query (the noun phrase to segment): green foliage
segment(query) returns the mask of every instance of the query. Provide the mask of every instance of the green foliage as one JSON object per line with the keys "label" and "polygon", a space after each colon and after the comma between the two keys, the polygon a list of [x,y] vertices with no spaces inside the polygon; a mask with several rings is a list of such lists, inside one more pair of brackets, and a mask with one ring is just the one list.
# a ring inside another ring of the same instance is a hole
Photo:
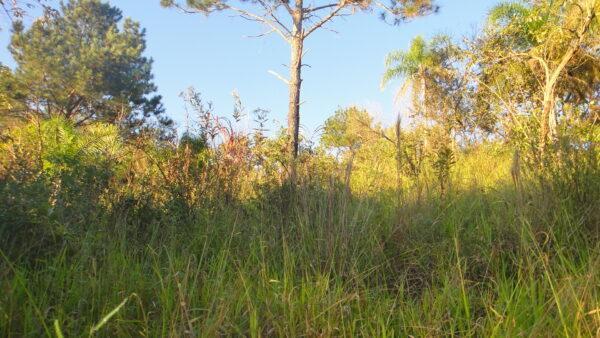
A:
{"label": "green foliage", "polygon": [[18,116],[22,114],[25,110],[23,103],[26,91],[22,84],[17,81],[11,70],[0,63],[0,125],[4,130],[13,124]]}
{"label": "green foliage", "polygon": [[487,19],[489,24],[492,28],[499,29],[505,28],[513,22],[518,21],[524,21],[526,17],[530,14],[530,8],[523,2],[505,2],[498,5],[491,10],[489,14]]}
{"label": "green foliage", "polygon": [[105,190],[117,167],[112,163],[122,150],[116,127],[107,125],[96,125],[76,130],[71,122],[60,119],[53,119],[42,122],[37,121],[20,128],[15,128],[8,134],[7,141],[0,143],[0,185],[2,208],[0,212],[0,232],[5,253],[28,252],[28,257],[36,257],[41,254],[55,250],[62,241],[77,237],[86,229],[88,219],[96,217],[101,210],[99,203],[100,196]]}
{"label": "green foliage", "polygon": [[32,112],[44,117],[60,116],[73,120],[78,126],[94,121],[120,124],[131,132],[138,132],[146,126],[154,124],[160,127],[169,127],[173,122],[164,115],[160,96],[151,96],[157,87],[152,83],[151,60],[143,56],[145,48],[145,33],[138,23],[128,19],[123,20],[121,10],[97,0],[75,0],[62,5],[59,12],[48,10],[27,29],[19,22],[15,23],[10,49],[17,64],[15,75],[21,86],[27,90],[21,102]]}
{"label": "green foliage", "polygon": [[437,35],[430,40],[432,41],[426,41],[420,36],[415,37],[407,51],[396,51],[387,55],[385,64],[387,69],[383,77],[382,84],[385,85],[394,78],[411,78],[419,75],[427,71],[433,71],[433,68],[443,67],[452,63],[451,57],[456,57],[459,51],[457,46],[453,45],[449,37],[445,35]]}
{"label": "green foliage", "polygon": [[436,153],[436,156],[432,164],[432,166],[438,178],[438,181],[440,185],[440,191],[443,196],[446,192],[451,168],[455,163],[455,160],[453,152],[451,148],[446,145],[442,145],[444,146],[440,146]]}
{"label": "green foliage", "polygon": [[[226,5],[224,1],[218,0],[186,0],[185,3],[188,7],[208,13],[211,12],[225,9]],[[166,7],[172,7],[177,5],[174,0],[161,0],[160,2],[161,6]]]}
{"label": "green foliage", "polygon": [[367,111],[354,107],[346,109],[340,109],[336,111],[334,115],[326,120],[323,129],[323,133],[321,139],[321,144],[326,147],[337,148],[343,148],[351,151],[357,149],[364,142],[373,136],[373,120]]}
{"label": "green foliage", "polygon": [[498,128],[513,136],[513,140],[529,150],[538,148],[537,158],[543,155],[546,143],[550,143],[555,152],[558,145],[559,132],[571,128],[567,124],[577,124],[585,120],[594,124],[589,118],[594,115],[598,92],[600,57],[592,46],[598,45],[599,28],[598,14],[600,10],[598,1],[579,0],[575,1],[528,1],[503,3],[491,11],[484,34],[474,42],[472,59],[476,67],[478,91],[477,101],[481,108],[493,111],[495,116],[487,115],[498,122]]}
{"label": "green foliage", "polygon": [[398,77],[404,77],[409,78],[417,74],[422,67],[434,66],[435,62],[426,42],[421,36],[416,36],[412,41],[408,51],[398,51],[388,54],[386,58],[386,71],[383,76],[382,85],[386,85],[391,80]]}
{"label": "green foliage", "polygon": [[444,35],[439,35],[426,42],[422,37],[415,38],[407,51],[398,51],[390,53],[386,60],[386,70],[383,76],[383,85],[396,78],[404,79],[404,83],[398,95],[404,95],[407,89],[411,89],[412,101],[412,117],[417,123],[434,124],[443,127],[448,134],[463,132],[474,133],[479,126],[478,121],[472,118],[473,113],[472,94],[473,89],[469,77],[469,69],[464,67],[465,59],[465,53],[460,47],[453,43],[449,37]]}

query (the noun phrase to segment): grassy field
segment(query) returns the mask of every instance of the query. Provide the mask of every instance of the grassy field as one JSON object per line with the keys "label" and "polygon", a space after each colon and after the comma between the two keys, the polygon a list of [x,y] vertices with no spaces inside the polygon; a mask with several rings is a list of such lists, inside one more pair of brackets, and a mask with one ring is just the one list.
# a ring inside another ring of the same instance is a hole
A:
{"label": "grassy field", "polygon": [[[383,1],[302,1],[160,0],[153,5],[129,0],[123,11],[103,0],[0,0],[0,33],[6,32],[8,67],[0,62],[0,337],[26,337],[600,337],[600,0],[566,0],[472,1],[398,0]],[[255,38],[278,32],[292,48],[288,66],[269,59],[280,50],[269,38],[248,54],[225,30],[237,28],[230,21],[184,28],[187,18],[157,11],[164,6],[189,14],[228,13],[268,28]],[[368,12],[395,26],[391,41],[365,21],[353,30],[365,45],[346,49],[341,39],[311,44],[309,91],[304,93],[305,41],[314,31],[331,30],[330,20]],[[254,74],[266,63],[252,64],[258,57],[289,74],[289,80],[271,70],[290,89],[287,97]],[[165,53],[154,54],[160,67],[155,81],[151,46],[158,43]],[[443,14],[414,27],[403,24],[438,11]],[[223,90],[235,85],[250,98],[247,107],[236,89],[226,101]],[[216,98],[215,104],[197,89],[178,90],[194,82]],[[391,51],[372,60],[375,43]],[[380,86],[391,91],[375,94],[372,87],[382,72]],[[469,21],[479,25],[461,33]],[[318,63],[319,58],[335,58],[335,62]]]}
{"label": "grassy field", "polygon": [[449,193],[442,198],[433,190],[419,197],[406,190],[398,208],[395,193],[380,192],[374,197],[360,197],[343,188],[302,185],[292,194],[285,190],[272,192],[269,198],[227,203],[188,218],[168,210],[160,217],[153,217],[148,210],[100,212],[84,220],[85,227],[75,236],[64,235],[56,248],[35,259],[3,253],[0,267],[0,336],[209,336],[366,336],[370,337],[445,336],[552,336],[591,337],[600,335],[600,252],[597,202],[579,204],[572,190],[540,185],[535,179],[525,177],[522,189],[516,190],[509,177],[509,153],[480,151],[461,155],[456,164]]}

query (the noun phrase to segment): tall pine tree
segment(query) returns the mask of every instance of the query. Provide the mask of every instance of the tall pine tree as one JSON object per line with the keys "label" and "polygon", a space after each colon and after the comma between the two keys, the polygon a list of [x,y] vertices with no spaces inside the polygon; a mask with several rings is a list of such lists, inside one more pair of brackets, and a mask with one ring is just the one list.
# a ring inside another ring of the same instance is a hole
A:
{"label": "tall pine tree", "polygon": [[337,18],[346,17],[362,12],[373,12],[379,10],[382,18],[395,24],[436,11],[438,7],[433,0],[296,0],[292,1],[286,0],[229,1],[223,0],[160,0],[162,5],[168,7],[176,7],[187,13],[209,14],[215,12],[226,11],[249,21],[257,23],[268,29],[261,36],[276,33],[289,44],[291,53],[289,67],[289,78],[276,74],[281,79],[289,86],[288,114],[288,134],[289,140],[288,151],[290,159],[290,179],[294,182],[296,168],[295,164],[299,148],[300,106],[300,98],[302,82],[302,72],[305,41],[315,32],[326,28],[328,24]]}
{"label": "tall pine tree", "polygon": [[145,32],[138,23],[128,18],[123,20],[122,12],[117,8],[97,0],[73,0],[66,4],[61,4],[59,11],[46,10],[43,16],[34,21],[28,30],[19,21],[14,24],[10,50],[17,64],[15,76],[20,85],[28,90],[23,104],[27,111],[11,113],[33,113],[42,117],[60,116],[73,120],[78,126],[95,121],[101,121],[118,124],[132,132],[137,132],[150,124],[165,129],[171,127],[173,121],[165,116],[160,96],[154,94],[157,88],[152,81],[153,77],[151,70],[152,60],[143,56],[145,48]]}

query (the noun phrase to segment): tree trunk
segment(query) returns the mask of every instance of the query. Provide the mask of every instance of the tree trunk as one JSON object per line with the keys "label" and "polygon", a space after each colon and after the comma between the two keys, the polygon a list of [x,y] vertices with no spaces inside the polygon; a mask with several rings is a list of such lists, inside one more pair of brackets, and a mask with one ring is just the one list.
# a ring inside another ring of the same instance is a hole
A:
{"label": "tree trunk", "polygon": [[545,155],[546,148],[549,143],[554,143],[557,135],[556,124],[556,117],[554,109],[554,84],[551,84],[552,87],[546,89],[544,93],[544,98],[542,108],[542,114],[540,120],[540,139],[539,141],[540,155],[542,162]]}
{"label": "tree trunk", "polygon": [[[577,51],[581,46],[589,31],[592,21],[595,17],[593,2],[587,2],[585,17],[580,19],[580,25],[576,32],[577,39],[570,42],[567,49],[561,58],[559,64],[553,69],[551,69],[549,63],[539,58],[537,58],[540,63],[545,69],[546,74],[544,94],[542,110],[542,114],[540,122],[540,138],[539,143],[541,160],[543,160],[546,148],[549,142],[554,143],[557,137],[557,117],[554,109],[555,101],[555,93],[556,85],[560,76]],[[583,8],[579,7],[583,14]]]}
{"label": "tree trunk", "polygon": [[300,99],[301,85],[302,81],[301,76],[303,45],[303,41],[301,25],[301,17],[299,23],[295,28],[294,36],[292,37],[291,46],[290,78],[289,85],[289,99],[288,122],[289,149],[290,163],[290,180],[294,185],[296,177],[296,160],[298,155],[299,141]]}

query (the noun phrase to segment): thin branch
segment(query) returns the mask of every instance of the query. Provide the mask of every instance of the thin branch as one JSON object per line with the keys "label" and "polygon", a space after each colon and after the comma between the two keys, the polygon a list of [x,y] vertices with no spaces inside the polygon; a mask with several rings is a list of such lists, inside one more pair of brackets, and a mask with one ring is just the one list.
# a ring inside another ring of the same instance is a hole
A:
{"label": "thin branch", "polygon": [[173,6],[179,10],[186,14],[205,14],[207,13],[196,9],[190,9],[180,5],[178,3],[174,3]]}
{"label": "thin branch", "polygon": [[244,37],[249,38],[258,38],[266,36],[272,33],[277,32],[273,29],[270,30],[260,34],[254,35],[247,35]]}
{"label": "thin branch", "polygon": [[278,26],[288,34],[291,35],[291,32],[289,28],[283,24],[280,20],[274,13],[276,11],[276,7],[271,6],[268,4],[263,0],[257,0],[263,7],[271,17]]}
{"label": "thin branch", "polygon": [[[291,34],[289,29],[284,25],[272,14],[272,10],[268,10],[270,15],[273,17],[273,20],[267,18],[250,12],[243,9],[228,5],[223,5],[222,9],[228,9],[234,12],[239,13],[237,15],[247,20],[258,22],[265,25],[269,27],[274,31],[278,33],[285,41],[289,43]],[[207,14],[207,11],[200,10],[182,6],[179,4],[175,3],[174,7],[186,14]]]}
{"label": "thin branch", "polygon": [[326,16],[314,25],[303,34],[302,39],[305,39],[311,34],[315,31],[320,28],[326,23],[332,19],[336,16],[337,16],[340,11],[345,8],[346,3],[345,2],[341,2],[337,7]]}
{"label": "thin branch", "polygon": [[288,1],[284,0],[280,0],[280,3],[285,7],[289,14],[293,17],[294,15],[294,13],[292,9],[289,5]]}
{"label": "thin branch", "polygon": [[225,5],[225,8],[236,12],[240,14],[240,16],[244,18],[252,21],[256,21],[264,24],[268,26],[277,32],[286,42],[290,43],[290,35],[288,27],[283,26],[279,23],[273,21],[266,18],[239,8],[227,5]]}
{"label": "thin branch", "polygon": [[379,1],[375,1],[376,6],[380,7],[381,8],[386,12],[387,12],[392,15],[395,16],[398,14],[391,8],[384,4]]}
{"label": "thin branch", "polygon": [[311,13],[324,9],[335,7],[339,5],[339,3],[331,3],[329,4],[320,6],[312,8],[309,8],[303,9],[304,13]]}
{"label": "thin branch", "polygon": [[289,83],[291,82],[276,72],[272,70],[269,70],[268,73],[276,77],[287,85],[291,84]]}

